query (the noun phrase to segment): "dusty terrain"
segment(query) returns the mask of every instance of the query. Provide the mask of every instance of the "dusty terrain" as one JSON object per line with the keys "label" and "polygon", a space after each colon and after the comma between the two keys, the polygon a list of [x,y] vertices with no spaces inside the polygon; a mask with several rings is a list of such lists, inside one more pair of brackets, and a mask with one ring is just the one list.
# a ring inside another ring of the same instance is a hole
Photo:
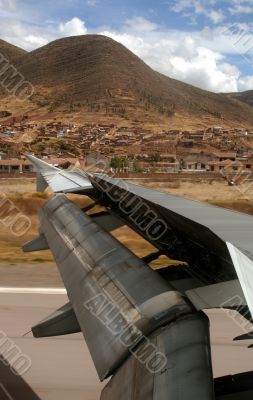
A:
{"label": "dusty terrain", "polygon": [[[26,242],[37,236],[39,225],[39,220],[38,215],[40,207],[49,199],[51,195],[50,189],[44,193],[37,193],[35,186],[35,179],[0,179],[0,221],[1,225],[0,236],[0,263],[11,264],[22,263],[26,262],[30,264],[45,262],[50,263],[54,260],[50,251],[42,251],[34,253],[23,253],[21,246]],[[146,242],[133,232],[130,235],[127,226],[114,231],[115,236],[133,250],[138,256],[143,256],[154,250],[152,246]],[[6,222],[6,214],[3,206],[1,207],[4,201],[12,204],[18,209],[20,213],[28,218],[30,223],[29,229],[25,230],[24,234],[17,236],[13,233],[8,219]],[[78,206],[83,207],[92,201],[84,196],[69,195],[68,197]]]}
{"label": "dusty terrain", "polygon": [[[0,234],[0,264],[20,264],[39,265],[42,263],[53,264],[53,258],[50,251],[44,251],[33,253],[23,253],[21,249],[22,244],[33,238],[37,235],[39,224],[38,213],[40,208],[52,194],[48,191],[41,193],[36,193],[35,179],[26,179],[18,178],[16,179],[0,179],[0,194],[1,200],[0,205],[0,221],[1,225]],[[225,181],[197,182],[146,182],[134,181],[134,183],[147,185],[158,190],[199,200],[208,202],[248,213],[253,215],[253,202],[245,196],[248,193],[241,192],[235,187],[230,187]],[[145,241],[127,227],[123,227],[113,232],[116,237],[130,248],[135,253],[139,256],[143,256],[154,250],[150,244]],[[30,225],[26,231],[20,236],[13,234],[10,220],[6,219],[3,202],[13,205],[23,215],[29,219]],[[71,195],[70,198],[79,206],[83,206],[89,203],[91,200],[83,196],[79,196]]]}
{"label": "dusty terrain", "polygon": [[170,193],[175,195],[187,197],[199,201],[208,203],[253,215],[253,181],[246,181],[242,184],[237,186],[229,186],[226,180],[222,181],[211,180],[207,181],[203,180],[199,181],[170,181],[160,182],[140,180],[133,180],[132,183],[142,185],[164,192]]}

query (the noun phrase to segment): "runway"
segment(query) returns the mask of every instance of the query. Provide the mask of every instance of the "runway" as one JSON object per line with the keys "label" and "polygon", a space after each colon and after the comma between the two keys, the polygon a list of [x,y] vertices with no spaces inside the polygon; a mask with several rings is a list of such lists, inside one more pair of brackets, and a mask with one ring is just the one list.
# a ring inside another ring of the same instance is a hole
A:
{"label": "runway", "polygon": [[[67,297],[64,289],[28,288],[0,288],[1,330],[21,349],[22,353],[31,358],[31,367],[22,377],[26,384],[19,382],[14,374],[6,373],[10,368],[5,368],[5,373],[1,369],[0,394],[0,400],[6,400],[10,397],[1,389],[4,387],[13,400],[82,400],[98,400],[103,386],[99,381],[87,348],[81,334],[70,335],[63,337],[39,339],[34,339],[31,333],[27,334],[33,325],[44,318],[56,309],[67,302]],[[3,350],[0,343],[0,352]],[[32,394],[27,385],[32,389]]]}
{"label": "runway", "polygon": [[[2,363],[0,369],[0,400],[78,400],[98,400],[103,386],[99,381],[86,345],[81,334],[70,335],[63,337],[40,339],[34,339],[29,332],[32,326],[68,301],[64,288],[23,288],[1,287],[0,292],[1,332],[5,334],[31,361],[31,366],[20,379],[11,370],[10,366]],[[213,310],[208,312],[211,322],[212,353],[214,372],[215,377],[228,374],[252,370],[253,362],[253,349],[246,348],[253,341],[239,342],[233,342],[234,337],[243,333],[242,326],[239,326],[239,321],[221,311]],[[6,355],[0,339],[0,353]],[[4,359],[11,359],[10,355]]]}

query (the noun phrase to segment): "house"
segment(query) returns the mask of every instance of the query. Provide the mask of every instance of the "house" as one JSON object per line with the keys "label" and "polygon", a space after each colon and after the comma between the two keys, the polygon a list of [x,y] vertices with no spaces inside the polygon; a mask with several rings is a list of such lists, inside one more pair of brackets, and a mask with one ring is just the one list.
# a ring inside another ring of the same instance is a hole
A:
{"label": "house", "polygon": [[61,130],[57,132],[57,137],[64,137],[65,135],[64,131],[62,130]]}
{"label": "house", "polygon": [[241,162],[237,161],[233,161],[226,159],[228,160],[220,161],[211,161],[208,163],[210,170],[210,171],[215,172],[223,171],[225,170],[227,172],[232,172],[239,171],[243,169],[243,165]]}
{"label": "house", "polygon": [[219,161],[223,161],[228,160],[235,161],[236,159],[236,154],[237,156],[236,152],[216,152],[215,154],[219,159]]}
{"label": "house", "polygon": [[179,172],[179,163],[178,161],[172,162],[151,162],[141,161],[143,162],[138,162],[138,167],[146,171],[147,172],[152,172],[171,173],[175,173]]}
{"label": "house", "polygon": [[34,168],[32,164],[28,161],[19,159],[2,159],[4,160],[0,160],[0,173],[21,173],[34,172]]}
{"label": "house", "polygon": [[9,131],[5,131],[4,133],[3,131],[3,136],[9,138],[13,137],[14,136],[14,132]]}

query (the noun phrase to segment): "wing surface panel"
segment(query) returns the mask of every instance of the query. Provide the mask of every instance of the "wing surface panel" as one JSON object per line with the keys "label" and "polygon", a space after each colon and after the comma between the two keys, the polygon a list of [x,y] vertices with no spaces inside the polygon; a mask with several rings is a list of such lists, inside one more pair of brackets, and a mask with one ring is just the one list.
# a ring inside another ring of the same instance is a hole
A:
{"label": "wing surface panel", "polygon": [[[54,255],[71,303],[89,348],[100,378],[104,379],[112,373],[129,354],[129,348],[142,339],[143,335],[147,335],[166,321],[173,319],[178,315],[189,312],[190,308],[181,295],[155,272],[114,238],[94,222],[91,217],[86,215],[61,194],[52,199],[41,209],[41,231],[45,236]],[[129,336],[127,344],[122,341],[122,329]]]}

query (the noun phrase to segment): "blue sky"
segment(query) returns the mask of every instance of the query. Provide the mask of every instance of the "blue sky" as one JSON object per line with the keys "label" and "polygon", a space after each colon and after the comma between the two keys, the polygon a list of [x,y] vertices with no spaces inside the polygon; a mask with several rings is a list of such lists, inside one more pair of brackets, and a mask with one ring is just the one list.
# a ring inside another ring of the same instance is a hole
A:
{"label": "blue sky", "polygon": [[46,0],[39,2],[28,0],[0,0],[0,37],[30,51],[60,37],[93,33],[104,34],[122,43],[141,58],[153,68],[173,78],[178,79],[205,89],[217,92],[225,92],[247,90],[253,89],[253,0],[164,0],[160,1],[150,0],[128,0],[124,1],[108,0]]}

